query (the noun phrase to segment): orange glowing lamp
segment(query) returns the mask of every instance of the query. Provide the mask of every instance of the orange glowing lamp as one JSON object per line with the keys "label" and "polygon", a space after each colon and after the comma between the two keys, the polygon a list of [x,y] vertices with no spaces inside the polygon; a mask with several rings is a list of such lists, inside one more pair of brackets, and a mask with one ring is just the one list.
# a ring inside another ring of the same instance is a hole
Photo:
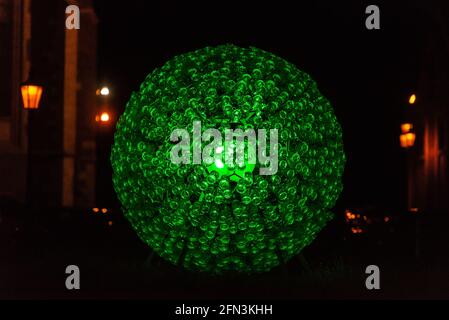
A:
{"label": "orange glowing lamp", "polygon": [[[350,210],[346,210],[345,212],[346,216],[346,220],[352,220],[356,219],[357,216]],[[359,214],[358,216],[360,216]]]}
{"label": "orange glowing lamp", "polygon": [[409,104],[411,104],[411,105],[415,103],[416,101],[416,96],[417,95],[413,94],[409,97]]}
{"label": "orange glowing lamp", "polygon": [[39,108],[39,104],[42,96],[43,91],[43,87],[34,83],[28,82],[26,82],[21,85],[21,92],[23,101],[23,105],[25,109],[37,109]]}
{"label": "orange glowing lamp", "polygon": [[409,123],[403,123],[405,124],[401,124],[401,130],[403,134],[409,133],[413,128],[413,124]]}
{"label": "orange glowing lamp", "polygon": [[97,121],[95,122],[107,123],[109,122],[111,118],[108,112],[102,112],[101,114],[97,115],[95,119]]}
{"label": "orange glowing lamp", "polygon": [[416,137],[415,133],[409,132],[404,134],[404,133],[400,135],[400,144],[402,148],[410,148],[414,145]]}

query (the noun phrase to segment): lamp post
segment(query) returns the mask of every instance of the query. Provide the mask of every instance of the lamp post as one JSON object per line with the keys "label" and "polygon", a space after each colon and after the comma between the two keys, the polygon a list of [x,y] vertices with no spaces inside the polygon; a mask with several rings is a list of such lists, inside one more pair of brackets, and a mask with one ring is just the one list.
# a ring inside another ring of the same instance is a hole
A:
{"label": "lamp post", "polygon": [[415,143],[416,135],[413,131],[413,124],[409,123],[403,123],[405,124],[401,124],[400,144],[402,148],[407,149],[413,147],[414,143]]}
{"label": "lamp post", "polygon": [[[401,148],[405,149],[406,153],[407,180],[407,209],[410,210],[410,208],[414,207],[412,203],[413,191],[413,172],[411,154],[411,150],[415,144],[416,136],[414,125],[412,122],[408,121],[400,125],[401,132],[399,137],[400,143]],[[408,98],[408,103],[410,106],[415,106],[417,99],[417,95],[413,92]],[[407,119],[414,119],[413,115],[415,107],[413,107],[412,110],[407,109]]]}
{"label": "lamp post", "polygon": [[96,91],[98,104],[97,111],[95,115],[96,129],[96,179],[97,183],[96,192],[96,198],[97,204],[103,207],[107,207],[111,206],[111,202],[110,198],[113,193],[112,183],[110,178],[112,169],[111,169],[109,159],[113,136],[113,132],[115,119],[115,113],[111,104],[114,93],[108,86],[101,86]]}
{"label": "lamp post", "polygon": [[[414,184],[413,173],[413,165],[410,152],[415,144],[416,136],[415,129],[413,123],[408,122],[401,124],[400,145],[406,152],[407,181],[407,207],[408,211],[413,212],[417,212],[418,209],[413,205]],[[420,239],[421,237],[420,216],[418,214],[415,218],[415,258],[420,259],[421,243]],[[411,94],[408,100],[408,104],[411,106],[415,105],[417,98],[416,94]],[[407,111],[413,115],[413,109],[412,112]],[[418,120],[415,117],[414,120]]]}
{"label": "lamp post", "polygon": [[[23,105],[24,110],[30,111],[39,109],[41,100],[43,93],[43,86],[34,81],[29,80],[23,83],[20,86]],[[27,152],[26,185],[26,202],[29,204],[31,201],[31,196],[30,192],[31,186],[31,149],[30,144],[31,138],[30,119],[31,121],[30,113],[27,114],[28,122],[26,126],[27,144]]]}
{"label": "lamp post", "polygon": [[[407,150],[413,147],[416,139],[416,133],[412,132],[413,128],[413,124],[409,123],[405,123],[401,125],[400,144],[403,149]],[[412,173],[413,175],[412,169],[410,155],[408,151],[406,155],[407,179],[407,207],[408,209],[412,207],[412,201],[413,189],[412,182],[413,184]]]}

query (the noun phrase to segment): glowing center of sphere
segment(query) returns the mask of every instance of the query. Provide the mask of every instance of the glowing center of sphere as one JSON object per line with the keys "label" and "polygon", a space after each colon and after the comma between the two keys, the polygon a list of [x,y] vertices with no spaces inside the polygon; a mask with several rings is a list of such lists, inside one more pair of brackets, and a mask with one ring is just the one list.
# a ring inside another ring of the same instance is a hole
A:
{"label": "glowing center of sphere", "polygon": [[245,177],[245,173],[252,173],[256,166],[254,163],[249,163],[248,160],[247,154],[245,154],[243,159],[236,159],[232,161],[226,161],[226,151],[229,158],[234,158],[235,150],[235,146],[234,142],[229,144],[226,144],[215,149],[215,153],[220,156],[217,156],[213,163],[208,166],[207,169],[209,172],[214,171],[218,173],[220,178],[223,176],[227,176],[232,181],[237,182],[241,179]]}

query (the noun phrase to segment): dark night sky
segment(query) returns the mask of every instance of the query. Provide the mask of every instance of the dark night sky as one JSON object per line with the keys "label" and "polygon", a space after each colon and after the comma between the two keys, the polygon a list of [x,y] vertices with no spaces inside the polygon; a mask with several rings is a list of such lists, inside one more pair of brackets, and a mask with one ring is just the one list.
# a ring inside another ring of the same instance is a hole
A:
{"label": "dark night sky", "polygon": [[428,2],[407,1],[390,3],[374,2],[380,7],[381,19],[381,30],[369,31],[365,28],[365,8],[372,2],[348,1],[318,1],[314,3],[298,1],[296,5],[283,3],[278,1],[234,3],[226,2],[212,2],[197,4],[190,0],[184,2],[129,0],[125,3],[121,1],[96,0],[95,5],[99,20],[99,79],[110,85],[116,94],[115,98],[117,111],[121,112],[132,90],[136,90],[147,74],[175,55],[207,46],[230,43],[242,46],[255,46],[274,53],[290,61],[309,74],[316,80],[321,91],[332,103],[343,128],[346,152],[348,160],[345,175],[345,190],[340,204],[351,205],[378,203],[396,207],[401,203],[404,189],[405,164],[398,140],[400,120],[409,94],[417,89],[419,76],[425,67],[423,52],[429,34],[434,34],[434,26],[428,11],[431,7]]}

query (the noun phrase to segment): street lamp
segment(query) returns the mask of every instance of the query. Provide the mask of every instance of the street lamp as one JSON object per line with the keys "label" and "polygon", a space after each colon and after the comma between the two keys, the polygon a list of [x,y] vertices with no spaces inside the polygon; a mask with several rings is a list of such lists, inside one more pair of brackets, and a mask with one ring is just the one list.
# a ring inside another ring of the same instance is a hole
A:
{"label": "street lamp", "polygon": [[410,133],[401,134],[400,137],[400,141],[401,147],[407,149],[413,147],[416,137],[415,133],[409,132]]}
{"label": "street lamp", "polygon": [[409,104],[413,105],[416,101],[416,96],[417,95],[413,94],[409,97]]}
{"label": "street lamp", "polygon": [[96,91],[96,93],[99,97],[100,95],[103,96],[108,96],[110,95],[110,91],[108,87],[105,86],[101,88]]}
{"label": "street lamp", "polygon": [[99,123],[104,125],[109,124],[112,118],[110,113],[109,110],[108,102],[111,92],[108,86],[100,86],[96,91],[96,95],[99,96],[100,105],[100,110],[101,110],[95,117],[95,121]]}
{"label": "street lamp", "polygon": [[111,117],[109,113],[107,112],[102,112],[102,113],[96,116],[95,118],[96,122],[107,123],[110,121]]}
{"label": "street lamp", "polygon": [[103,112],[100,116],[100,121],[103,122],[108,122],[110,119],[110,117],[108,113],[107,112]]}
{"label": "street lamp", "polygon": [[[112,132],[114,128],[113,124],[116,119],[116,114],[111,104],[115,94],[112,89],[105,85],[97,86],[96,95],[97,104],[95,116],[96,126],[96,179],[97,183],[96,192],[96,201],[100,203],[108,203],[110,196],[109,192],[112,188],[110,180],[110,173],[108,170],[110,148],[113,136]],[[98,211],[105,214],[109,211],[105,208],[97,208]]]}
{"label": "street lamp", "polygon": [[404,134],[410,132],[413,128],[413,124],[409,123],[403,123],[405,124],[401,124],[401,132]]}
{"label": "street lamp", "polygon": [[[28,81],[22,83],[20,87],[23,104],[23,108],[26,110],[37,110],[39,107],[41,99],[43,92],[43,87],[34,81],[30,80],[32,77],[30,76]],[[29,205],[31,202],[31,163],[31,148],[30,146],[31,142],[30,115],[28,112],[28,122],[26,126],[27,140],[28,138],[27,147],[27,152],[26,175],[26,200]]]}
{"label": "street lamp", "polygon": [[[416,139],[416,135],[413,131],[414,127],[412,123],[403,123],[401,125],[400,144],[403,149],[409,149],[413,147]],[[412,208],[414,186],[413,171],[413,165],[411,155],[409,150],[406,156],[407,180],[407,208]]]}
{"label": "street lamp", "polygon": [[43,87],[39,85],[34,82],[31,82],[27,81],[21,85],[21,91],[23,103],[23,107],[26,109],[37,109],[39,108],[39,104],[42,96],[43,91]]}
{"label": "street lamp", "polygon": [[409,148],[413,147],[416,137],[415,133],[412,132],[413,126],[413,124],[409,123],[403,123],[402,125],[401,123],[401,128],[400,143],[401,147],[406,149]]}

